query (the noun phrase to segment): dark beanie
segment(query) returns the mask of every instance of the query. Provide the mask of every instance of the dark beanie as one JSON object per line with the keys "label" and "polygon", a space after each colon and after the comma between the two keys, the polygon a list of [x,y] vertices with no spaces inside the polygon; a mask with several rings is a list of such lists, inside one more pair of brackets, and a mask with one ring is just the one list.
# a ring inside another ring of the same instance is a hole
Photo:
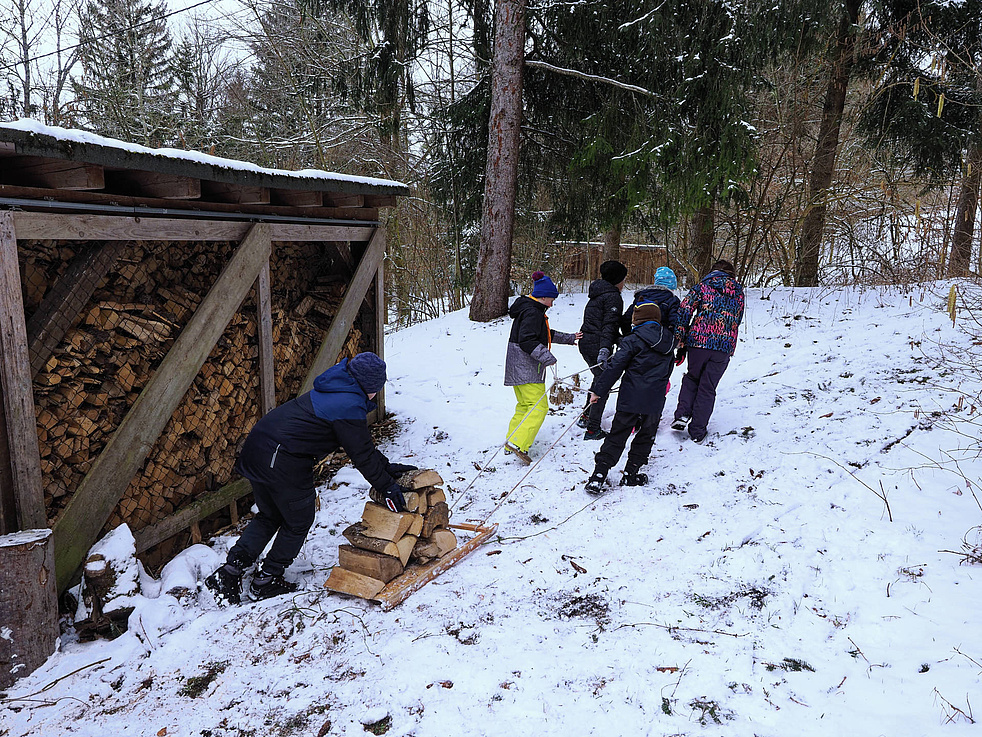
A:
{"label": "dark beanie", "polygon": [[713,264],[710,271],[722,271],[731,277],[735,278],[735,269],[732,263],[724,259],[720,259]]}
{"label": "dark beanie", "polygon": [[660,322],[661,318],[661,311],[658,305],[654,303],[646,302],[635,306],[632,316],[632,326],[636,326],[645,322]]}
{"label": "dark beanie", "polygon": [[626,277],[628,271],[626,266],[621,262],[614,260],[609,260],[604,262],[600,266],[600,274],[602,279],[613,285],[621,283]]}
{"label": "dark beanie", "polygon": [[371,352],[364,352],[358,354],[349,360],[347,366],[349,372],[366,394],[370,394],[381,390],[386,382],[386,364],[379,356]]}
{"label": "dark beanie", "polygon": [[559,293],[553,281],[541,271],[536,271],[532,276],[534,284],[531,296],[537,298],[557,298]]}

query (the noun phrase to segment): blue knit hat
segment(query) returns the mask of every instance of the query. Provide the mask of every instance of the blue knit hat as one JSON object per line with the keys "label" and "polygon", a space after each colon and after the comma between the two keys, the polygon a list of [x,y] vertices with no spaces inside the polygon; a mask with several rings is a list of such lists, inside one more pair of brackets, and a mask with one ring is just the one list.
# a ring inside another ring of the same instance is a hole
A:
{"label": "blue knit hat", "polygon": [[349,360],[347,366],[349,372],[366,394],[376,393],[382,389],[386,381],[386,364],[379,356],[371,352],[364,352],[358,354]]}
{"label": "blue knit hat", "polygon": [[532,276],[534,284],[531,296],[537,298],[557,298],[560,293],[550,278],[540,271],[536,271]]}
{"label": "blue knit hat", "polygon": [[673,290],[677,288],[677,279],[676,275],[672,269],[664,265],[656,270],[653,282],[655,286],[661,286]]}

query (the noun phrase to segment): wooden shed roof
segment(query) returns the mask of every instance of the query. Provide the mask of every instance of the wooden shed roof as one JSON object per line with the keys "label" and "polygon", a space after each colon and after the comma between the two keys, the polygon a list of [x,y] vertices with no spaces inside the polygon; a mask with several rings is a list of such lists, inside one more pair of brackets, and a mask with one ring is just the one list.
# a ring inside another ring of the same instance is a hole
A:
{"label": "wooden shed roof", "polygon": [[[409,188],[401,182],[313,170],[292,171],[268,168],[198,152],[173,149],[152,149],[76,130],[45,126],[31,119],[0,124],[0,206],[53,209],[60,202],[64,209],[99,209],[109,207],[140,207],[145,215],[160,214],[170,216],[204,210],[214,213],[272,214],[300,219],[319,218],[350,220],[375,220],[378,208],[395,205],[395,196],[409,194]],[[163,210],[157,214],[146,208]]]}

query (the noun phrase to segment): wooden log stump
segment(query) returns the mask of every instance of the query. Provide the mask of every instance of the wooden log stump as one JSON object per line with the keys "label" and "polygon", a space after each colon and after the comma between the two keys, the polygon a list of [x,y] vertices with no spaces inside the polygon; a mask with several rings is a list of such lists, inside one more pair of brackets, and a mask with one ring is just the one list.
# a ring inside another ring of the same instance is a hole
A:
{"label": "wooden log stump", "polygon": [[48,529],[35,529],[0,536],[0,629],[4,634],[0,639],[0,690],[9,687],[19,678],[28,675],[41,665],[54,651],[59,634],[58,609],[52,532]]}

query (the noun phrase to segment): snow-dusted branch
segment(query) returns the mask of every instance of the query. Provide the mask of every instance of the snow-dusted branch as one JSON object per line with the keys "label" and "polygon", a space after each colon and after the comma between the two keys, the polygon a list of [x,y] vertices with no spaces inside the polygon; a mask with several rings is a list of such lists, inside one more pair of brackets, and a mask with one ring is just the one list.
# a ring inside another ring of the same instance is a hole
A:
{"label": "snow-dusted branch", "polygon": [[647,96],[652,97],[660,97],[657,94],[643,87],[622,82],[607,77],[585,73],[577,70],[560,67],[544,62],[532,60],[526,60],[524,65],[536,68],[543,69],[555,73],[608,85]]}

